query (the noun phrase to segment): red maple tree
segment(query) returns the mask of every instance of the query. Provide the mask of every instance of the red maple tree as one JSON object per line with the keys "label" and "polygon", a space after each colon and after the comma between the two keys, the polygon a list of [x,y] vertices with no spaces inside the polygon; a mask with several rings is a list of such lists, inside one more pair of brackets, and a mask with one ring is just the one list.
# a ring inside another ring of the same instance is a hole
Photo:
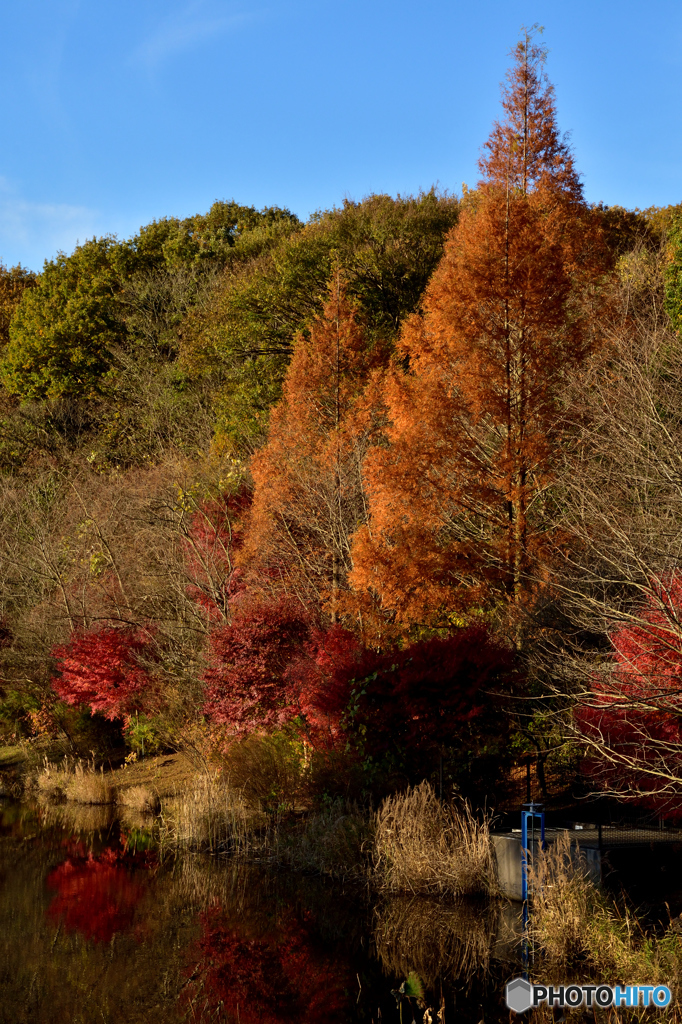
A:
{"label": "red maple tree", "polygon": [[246,600],[236,608],[231,624],[214,629],[210,637],[210,665],[204,677],[207,685],[204,710],[215,722],[227,726],[233,736],[242,736],[254,731],[271,731],[295,720],[303,737],[315,747],[333,747],[341,738],[341,721],[345,712],[350,691],[348,681],[362,649],[354,635],[337,624],[327,627],[321,626],[312,612],[299,603],[286,598],[273,601]]}
{"label": "red maple tree", "polygon": [[592,696],[577,709],[575,719],[580,732],[592,750],[584,765],[587,775],[601,787],[623,795],[638,797],[645,803],[662,810],[675,811],[682,788],[682,574],[675,572],[663,578],[650,580],[647,600],[632,612],[631,622],[612,631],[613,659],[606,671],[594,678]]}
{"label": "red maple tree", "polygon": [[288,682],[287,671],[291,663],[303,655],[314,624],[310,614],[300,603],[286,598],[269,602],[252,600],[239,603],[231,622],[213,630],[209,639],[209,667],[205,673],[206,691],[205,713],[217,723],[228,726],[235,736],[244,735],[256,730],[268,731],[280,727],[298,715],[299,709],[295,694]]}
{"label": "red maple tree", "polygon": [[314,748],[330,750],[345,745],[347,739],[344,727],[352,686],[351,681],[357,673],[365,652],[359,640],[353,633],[336,623],[326,628],[314,628],[302,655],[288,667],[286,675],[288,687],[293,696],[301,721],[301,730]]}
{"label": "red maple tree", "polygon": [[154,659],[153,630],[149,627],[115,627],[103,626],[86,631],[74,632],[68,644],[56,646],[51,653],[57,661],[58,675],[51,680],[53,688],[60,698],[70,705],[86,705],[109,720],[122,719],[127,723],[134,713],[149,710],[157,691],[149,667]]}

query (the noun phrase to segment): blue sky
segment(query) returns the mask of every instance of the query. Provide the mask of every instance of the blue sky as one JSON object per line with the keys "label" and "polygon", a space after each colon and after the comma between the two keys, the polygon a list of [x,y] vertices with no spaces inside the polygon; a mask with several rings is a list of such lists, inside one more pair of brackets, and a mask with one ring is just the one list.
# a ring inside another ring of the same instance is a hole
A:
{"label": "blue sky", "polygon": [[1,145],[0,150],[0,261],[40,269],[44,260],[95,234],[129,235],[154,218],[205,212],[215,199],[235,199],[243,204],[287,206],[300,216],[375,192],[412,193],[436,183],[456,193],[476,180],[476,158],[499,110],[499,87],[522,24],[543,23],[549,54],[547,71],[556,88],[560,128],[569,130],[588,199],[632,207],[682,201],[682,5],[681,1],[547,0],[364,0],[262,0],[5,0],[0,6]]}

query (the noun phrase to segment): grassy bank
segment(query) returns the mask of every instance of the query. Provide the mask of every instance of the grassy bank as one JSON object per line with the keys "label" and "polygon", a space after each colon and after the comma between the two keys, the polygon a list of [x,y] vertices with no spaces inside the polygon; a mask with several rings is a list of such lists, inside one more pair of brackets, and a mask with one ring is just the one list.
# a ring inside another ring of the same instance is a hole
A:
{"label": "grassy bank", "polygon": [[498,890],[486,819],[477,819],[466,805],[442,805],[427,782],[386,799],[376,811],[338,798],[304,810],[292,802],[274,805],[248,786],[235,787],[226,773],[196,766],[186,755],[176,754],[148,759],[108,773],[82,762],[46,763],[30,777],[29,789],[42,803],[110,808],[124,820],[150,829],[164,857],[182,851],[205,851],[282,864],[298,870],[360,879],[386,895],[495,896]]}

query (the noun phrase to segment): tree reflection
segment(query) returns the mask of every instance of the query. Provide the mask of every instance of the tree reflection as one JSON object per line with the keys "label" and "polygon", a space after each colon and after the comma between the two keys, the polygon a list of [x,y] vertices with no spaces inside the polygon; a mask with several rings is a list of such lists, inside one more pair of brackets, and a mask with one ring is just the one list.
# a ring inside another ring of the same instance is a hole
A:
{"label": "tree reflection", "polygon": [[109,942],[115,933],[128,931],[133,924],[136,906],[143,895],[145,884],[133,878],[122,859],[121,851],[108,849],[98,856],[70,856],[47,876],[47,886],[57,892],[46,913],[53,921],[59,921],[67,931],[79,932],[88,939],[97,942]]}
{"label": "tree reflection", "polygon": [[345,965],[337,962],[317,948],[311,935],[310,922],[300,922],[291,911],[279,918],[275,927],[254,931],[241,922],[237,925],[221,907],[214,907],[201,914],[202,934],[192,951],[196,958],[189,969],[190,979],[186,992],[197,1020],[205,1020],[220,1007],[228,1021],[238,1021],[242,1024],[319,1024],[345,1020],[350,973]]}

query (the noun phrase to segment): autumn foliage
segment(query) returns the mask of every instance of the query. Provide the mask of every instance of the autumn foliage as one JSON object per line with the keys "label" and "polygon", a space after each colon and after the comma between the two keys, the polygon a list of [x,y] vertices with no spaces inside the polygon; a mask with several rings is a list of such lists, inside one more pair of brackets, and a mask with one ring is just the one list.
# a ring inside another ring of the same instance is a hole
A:
{"label": "autumn foliage", "polygon": [[625,795],[635,793],[659,809],[667,808],[666,794],[682,768],[682,636],[680,630],[680,617],[682,613],[682,577],[675,572],[664,579],[650,581],[650,591],[646,602],[633,612],[633,623],[616,629],[612,632],[613,660],[608,672],[594,679],[592,699],[575,714],[578,728],[600,750],[597,758],[593,752],[585,764],[586,773],[597,785]]}
{"label": "autumn foliage", "polygon": [[205,499],[191,515],[183,542],[185,569],[188,578],[187,595],[204,609],[210,621],[220,622],[229,619],[230,604],[243,590],[242,574],[236,563],[236,557],[243,543],[243,519],[250,504],[250,494],[243,488],[234,494],[225,494],[219,499]]}
{"label": "autumn foliage", "polygon": [[455,631],[450,636],[417,642],[402,649],[383,653],[366,650],[353,669],[346,722],[350,741],[371,756],[378,768],[396,772],[409,782],[419,781],[436,770],[440,755],[447,753],[453,774],[473,785],[481,783],[486,755],[499,762],[503,757],[517,697],[524,692],[524,676],[514,652],[494,639],[484,626],[476,625]]}
{"label": "autumn foliage", "polygon": [[286,599],[275,602],[249,603],[238,608],[231,623],[215,629],[210,636],[210,662],[205,678],[207,688],[205,710],[215,721],[228,727],[236,737],[256,730],[270,730],[282,726],[298,714],[298,706],[288,680],[288,669],[291,662],[301,657],[313,627],[310,615],[299,603]]}
{"label": "autumn foliage", "polygon": [[315,320],[308,336],[298,335],[284,383],[282,400],[272,411],[267,443],[252,461],[254,494],[246,548],[248,557],[261,586],[294,594],[324,606],[334,621],[338,615],[339,595],[346,587],[352,536],[366,516],[361,473],[362,461],[377,432],[376,416],[367,388],[373,374],[387,362],[387,347],[369,339],[356,308],[348,299],[343,281],[338,274],[331,282],[322,315]]}
{"label": "autumn foliage", "polygon": [[68,644],[55,647],[52,654],[57,659],[58,673],[52,684],[58,696],[68,704],[89,706],[93,712],[100,712],[108,720],[123,719],[126,723],[135,712],[147,710],[153,701],[154,687],[150,667],[153,657],[152,634],[148,628],[120,628],[104,627],[75,633]]}
{"label": "autumn foliage", "polygon": [[[87,432],[83,402],[110,408],[111,422],[81,460],[84,486],[51,481],[37,497],[30,530],[24,530],[21,502],[12,497],[13,539],[1,551],[23,594],[41,592],[24,617],[25,649],[38,627],[56,664],[52,689],[65,701],[127,724],[137,712],[166,715],[165,736],[221,745],[281,731],[310,776],[313,764],[344,764],[348,776],[382,777],[387,786],[418,782],[446,760],[453,784],[479,785],[483,761],[502,763],[508,738],[520,724],[518,699],[537,609],[555,605],[548,583],[570,535],[560,475],[579,433],[566,388],[604,347],[605,318],[614,288],[601,211],[586,202],[570,145],[557,126],[554,91],[545,74],[545,53],[531,29],[518,43],[502,94],[502,114],[481,150],[479,183],[460,198],[430,192],[417,201],[375,197],[333,214],[334,235],[277,211],[253,217],[257,235],[221,219],[220,260],[208,274],[218,222],[198,242],[190,226],[161,221],[143,232],[134,245],[157,255],[120,277],[128,249],[111,240],[79,248],[25,292],[8,376],[22,345],[36,354],[32,381],[14,389],[64,417],[63,434]],[[663,673],[663,625],[653,604],[642,610],[643,624],[613,632],[614,670],[594,685],[594,698],[579,724],[586,736],[608,735],[615,763],[628,764],[627,750],[671,750],[676,742],[675,658]],[[78,297],[62,295],[62,281],[86,281],[107,322],[89,324],[88,380],[72,378],[79,352],[48,352],[36,329],[52,306],[81,315]],[[110,392],[119,381],[139,397],[157,370],[130,377],[142,324],[150,361],[164,358],[162,415],[152,392],[140,426],[120,415]],[[164,466],[110,458],[124,477],[135,464],[138,481],[120,493],[105,479],[110,439],[165,431]],[[191,392],[201,427],[175,428],[173,416]],[[237,964],[245,941],[220,925],[215,934]],[[30,664],[12,627],[6,662]],[[60,406],[59,396],[72,396],[83,422]],[[671,577],[665,602],[677,608],[677,582]],[[92,502],[87,492],[90,481],[107,496]],[[68,530],[58,523],[62,508],[70,509]],[[33,562],[21,554],[29,532]],[[20,446],[9,438],[12,459],[21,459]],[[107,272],[94,278],[86,258]],[[54,522],[43,537],[48,506]]]}
{"label": "autumn foliage", "polygon": [[554,90],[544,71],[546,50],[533,39],[533,30],[527,30],[512,51],[513,63],[506,76],[501,99],[504,119],[495,122],[478,163],[485,182],[513,192],[524,194],[537,190],[560,192],[563,198],[581,205],[583,200],[582,191],[568,140],[560,135],[556,122]]}
{"label": "autumn foliage", "polygon": [[[519,600],[545,544],[549,525],[542,515],[542,495],[553,478],[553,453],[560,442],[561,422],[560,394],[564,372],[581,361],[594,342],[595,314],[588,287],[604,268],[598,228],[590,219],[568,148],[558,137],[552,93],[541,72],[541,52],[527,40],[516,52],[516,64],[503,98],[507,119],[494,127],[480,164],[485,175],[448,237],[443,258],[424,293],[423,313],[408,319],[399,344],[409,371],[390,374],[385,385],[388,446],[374,449],[365,460],[364,473],[370,500],[370,521],[354,538],[352,582],[358,590],[373,591],[404,624],[483,605],[498,597]],[[527,126],[519,139],[519,122]]]}
{"label": "autumn foliage", "polygon": [[205,676],[207,686],[205,712],[216,722],[226,727],[228,734],[237,737],[256,731],[272,731],[297,719],[302,734],[317,745],[330,746],[339,738],[341,720],[347,705],[349,672],[358,655],[359,645],[353,634],[339,626],[324,629],[301,604],[285,598],[272,601],[246,601],[237,607],[232,622],[213,631],[210,638],[211,660]]}

